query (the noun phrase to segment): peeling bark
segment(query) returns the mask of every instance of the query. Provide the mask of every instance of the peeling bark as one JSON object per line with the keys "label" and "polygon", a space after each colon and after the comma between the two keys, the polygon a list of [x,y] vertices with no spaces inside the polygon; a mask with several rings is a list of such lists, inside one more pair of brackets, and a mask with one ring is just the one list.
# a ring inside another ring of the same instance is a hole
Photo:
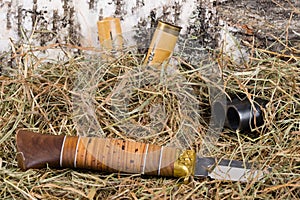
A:
{"label": "peeling bark", "polygon": [[[279,51],[285,48],[278,40],[282,41],[285,44],[292,46],[299,45],[300,43],[300,1],[296,0],[287,1],[277,0],[244,0],[242,1],[229,1],[225,3],[220,3],[217,7],[218,15],[232,27],[232,33],[243,41],[251,43],[255,40],[255,45],[265,49],[269,47],[274,51]],[[273,45],[275,41],[276,45]]]}

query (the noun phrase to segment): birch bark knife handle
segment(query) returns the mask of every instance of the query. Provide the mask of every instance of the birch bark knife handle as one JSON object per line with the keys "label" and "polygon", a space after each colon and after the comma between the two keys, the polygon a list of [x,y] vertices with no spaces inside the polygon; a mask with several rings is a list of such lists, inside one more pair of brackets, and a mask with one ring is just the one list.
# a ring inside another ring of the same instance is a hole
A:
{"label": "birch bark knife handle", "polygon": [[60,167],[67,168],[91,169],[106,172],[122,172],[127,173],[179,177],[189,176],[193,174],[195,165],[195,153],[191,150],[181,150],[176,148],[160,146],[156,145],[115,139],[109,139],[93,137],[87,137],[46,135],[23,130],[17,131],[16,140],[18,153],[17,154],[18,165],[22,170],[26,170],[30,168],[42,168],[47,166],[56,168]]}

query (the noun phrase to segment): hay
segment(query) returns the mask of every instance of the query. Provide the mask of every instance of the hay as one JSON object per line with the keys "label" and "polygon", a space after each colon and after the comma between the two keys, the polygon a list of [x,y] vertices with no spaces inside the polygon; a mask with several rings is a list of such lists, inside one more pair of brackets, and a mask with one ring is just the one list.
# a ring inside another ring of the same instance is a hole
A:
{"label": "hay", "polygon": [[[217,54],[216,60],[221,59],[219,63],[227,63],[222,67],[224,84],[227,92],[242,92],[250,98],[257,97],[269,100],[264,110],[265,122],[264,126],[256,130],[260,137],[252,138],[240,133],[234,133],[227,129],[223,130],[211,155],[221,158],[230,158],[258,163],[260,167],[272,166],[272,172],[257,183],[252,182],[244,183],[204,179],[200,180],[192,180],[187,186],[176,179],[157,177],[142,177],[138,175],[110,174],[81,170],[62,169],[58,170],[49,168],[22,172],[18,169],[16,160],[15,131],[20,127],[47,134],[77,135],[78,122],[89,122],[97,125],[89,133],[94,135],[113,138],[131,139],[163,145],[172,140],[181,119],[178,97],[174,96],[168,87],[163,87],[158,84],[154,87],[147,85],[132,95],[128,110],[138,107],[131,117],[120,119],[112,107],[111,100],[116,85],[125,77],[125,73],[141,64],[140,55],[134,55],[126,52],[116,60],[108,64],[99,62],[96,50],[80,48],[87,56],[79,56],[71,52],[78,47],[63,46],[54,46],[39,48],[34,48],[24,44],[18,48],[13,45],[13,51],[2,56],[0,83],[0,195],[1,199],[163,199],[167,198],[178,199],[291,199],[300,198],[300,87],[300,57],[254,48],[249,62],[243,67],[237,65],[227,58]],[[164,102],[168,119],[163,123],[151,127],[160,127],[160,131],[137,135],[125,134],[119,124],[122,120],[139,125],[149,124],[151,117],[151,106],[158,102]],[[184,66],[179,70],[188,85],[192,85],[196,91],[201,115],[209,116],[208,90],[201,73],[189,66]],[[79,104],[79,109],[74,111],[74,100],[87,93],[81,91],[94,92],[92,97],[85,97],[94,105],[95,113],[90,115],[83,113]],[[52,60],[36,57],[46,50],[59,49],[65,55],[64,59]],[[207,120],[205,116],[198,126],[201,134],[195,135],[196,146],[200,144],[207,129]],[[93,69],[84,75],[79,78],[78,73],[85,69]],[[97,81],[96,88],[85,88],[85,84],[92,85]],[[79,119],[74,119],[74,113],[81,114]],[[95,69],[102,73],[94,73]],[[299,53],[299,48],[293,47]],[[173,112],[175,107],[179,112]],[[83,131],[88,127],[82,126]]]}

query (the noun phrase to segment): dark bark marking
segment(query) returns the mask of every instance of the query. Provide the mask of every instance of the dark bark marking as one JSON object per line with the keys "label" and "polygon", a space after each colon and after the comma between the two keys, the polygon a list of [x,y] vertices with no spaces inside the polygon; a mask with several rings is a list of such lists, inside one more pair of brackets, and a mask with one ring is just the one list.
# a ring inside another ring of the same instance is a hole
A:
{"label": "dark bark marking", "polygon": [[179,21],[181,12],[182,5],[178,2],[175,2],[175,4],[172,8],[174,9],[174,19],[175,17],[174,22],[175,24]]}
{"label": "dark bark marking", "polygon": [[215,10],[213,4],[205,4],[204,2],[200,1],[198,5],[195,10],[194,10],[192,15],[192,19],[194,22],[190,24],[187,28],[187,36],[192,36],[197,37],[197,41],[198,45],[205,47],[216,48],[218,43],[219,34],[218,34],[220,29],[219,24],[219,19]]}
{"label": "dark bark marking", "polygon": [[150,21],[151,25],[151,28],[155,28],[157,25],[156,10],[155,9],[150,12],[150,16],[151,22]]}
{"label": "dark bark marking", "polygon": [[22,25],[22,20],[23,22],[22,17],[22,6],[18,6],[17,21],[17,33],[20,38],[22,35],[21,29]]}
{"label": "dark bark marking", "polygon": [[89,9],[91,10],[96,8],[97,2],[98,1],[93,0],[89,0],[88,5],[89,3]]}
{"label": "dark bark marking", "polygon": [[145,6],[145,4],[144,0],[136,0],[136,6],[134,7],[132,7],[131,11],[132,15],[134,13],[140,8],[144,6]]}
{"label": "dark bark marking", "polygon": [[57,31],[59,27],[59,22],[60,18],[58,14],[58,10],[54,10],[53,13],[52,29],[52,30],[54,34],[57,34]]}
{"label": "dark bark marking", "polygon": [[69,39],[71,44],[81,46],[80,41],[80,36],[79,32],[80,30],[80,26],[75,23],[75,11],[74,7],[71,7],[69,11]]}
{"label": "dark bark marking", "polygon": [[[33,14],[31,15],[32,21],[32,26],[33,28],[36,22],[38,13],[37,12],[37,0],[33,0],[33,7],[31,13]],[[28,12],[30,12],[29,10]]]}
{"label": "dark bark marking", "polygon": [[7,20],[6,27],[7,29],[11,29],[12,28],[12,24],[10,19],[11,13],[11,2],[9,2],[7,6],[8,6],[8,10],[6,16],[6,22]]}
{"label": "dark bark marking", "polygon": [[99,19],[98,17],[99,21],[103,20],[104,16],[103,15],[103,9],[102,7],[99,11]]}
{"label": "dark bark marking", "polygon": [[124,7],[125,3],[125,1],[121,0],[114,0],[114,2],[116,6],[115,13],[115,17],[119,17],[122,21],[123,19],[123,18],[127,13],[128,12],[124,9],[125,5]]}

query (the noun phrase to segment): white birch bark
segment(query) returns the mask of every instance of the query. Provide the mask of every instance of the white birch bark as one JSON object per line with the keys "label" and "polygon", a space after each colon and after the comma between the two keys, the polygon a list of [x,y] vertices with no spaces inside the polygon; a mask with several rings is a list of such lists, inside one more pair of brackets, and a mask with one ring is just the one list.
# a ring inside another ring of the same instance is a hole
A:
{"label": "white birch bark", "polygon": [[[11,48],[10,40],[15,43],[21,42],[39,46],[44,46],[56,43],[67,43],[76,45],[97,47],[99,44],[97,37],[97,28],[96,21],[108,16],[112,16],[121,18],[123,32],[127,32],[133,29],[134,27],[143,30],[154,26],[156,21],[160,19],[183,27],[181,34],[196,37],[201,46],[216,48],[225,44],[225,50],[232,51],[233,47],[238,46],[235,43],[253,36],[259,40],[263,46],[269,45],[266,41],[274,42],[274,37],[278,37],[284,39],[291,39],[296,42],[299,41],[300,25],[300,4],[298,0],[283,1],[277,0],[245,0],[241,1],[227,0],[157,0],[153,1],[149,0],[103,0],[99,1],[93,0],[4,0],[0,2],[0,18],[1,22],[0,33],[0,52],[7,51]],[[227,35],[228,33],[237,35],[239,39],[233,38]],[[249,28],[250,34],[245,30]],[[223,25],[228,28],[225,31]]]}

